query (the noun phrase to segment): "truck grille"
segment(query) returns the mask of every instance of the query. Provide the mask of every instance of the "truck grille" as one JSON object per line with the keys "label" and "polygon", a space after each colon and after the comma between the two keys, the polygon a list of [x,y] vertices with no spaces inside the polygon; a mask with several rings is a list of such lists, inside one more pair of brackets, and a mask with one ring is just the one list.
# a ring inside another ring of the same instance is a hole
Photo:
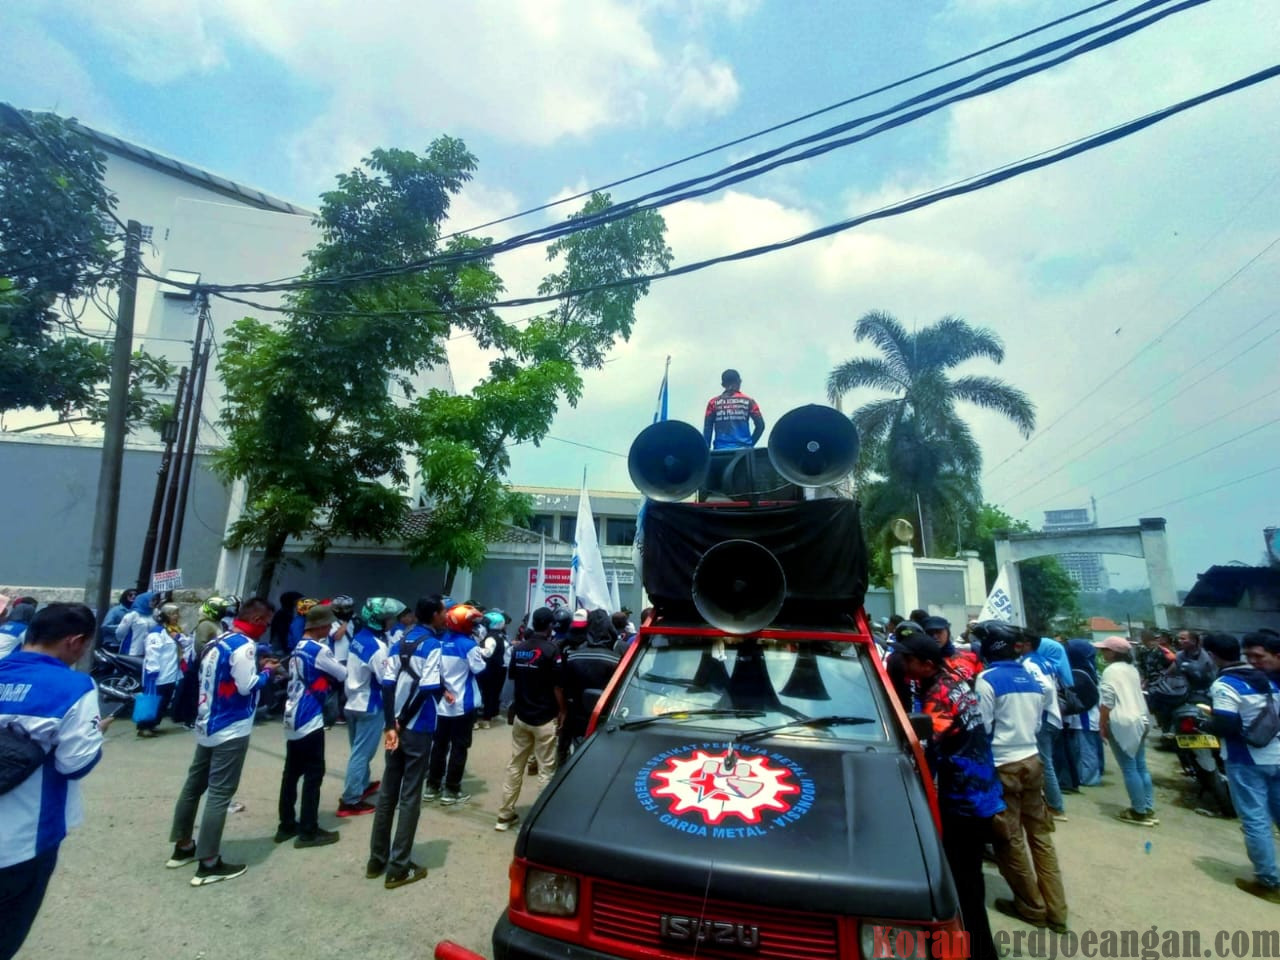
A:
{"label": "truck grille", "polygon": [[697,946],[697,955],[732,958],[757,957],[767,960],[837,960],[839,953],[838,925],[834,917],[774,910],[757,906],[711,901],[704,905],[701,899],[596,881],[592,884],[591,930],[594,937],[678,955],[693,952],[692,945],[687,948],[663,941],[659,936],[660,918],[663,914],[673,914],[756,925],[759,930],[759,948],[753,951],[720,948],[704,943]]}

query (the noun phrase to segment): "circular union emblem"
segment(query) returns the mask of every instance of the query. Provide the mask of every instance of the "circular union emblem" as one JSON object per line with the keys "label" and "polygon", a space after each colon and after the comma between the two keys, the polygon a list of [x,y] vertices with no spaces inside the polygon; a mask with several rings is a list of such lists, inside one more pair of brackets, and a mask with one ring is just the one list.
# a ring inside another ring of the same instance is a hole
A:
{"label": "circular union emblem", "polygon": [[659,817],[663,824],[683,832],[729,838],[761,836],[769,830],[795,822],[811,808],[815,786],[803,769],[783,755],[738,747],[730,758],[728,745],[708,744],[700,746],[691,745],[668,751],[649,761],[638,773],[635,785],[638,799],[645,808]]}

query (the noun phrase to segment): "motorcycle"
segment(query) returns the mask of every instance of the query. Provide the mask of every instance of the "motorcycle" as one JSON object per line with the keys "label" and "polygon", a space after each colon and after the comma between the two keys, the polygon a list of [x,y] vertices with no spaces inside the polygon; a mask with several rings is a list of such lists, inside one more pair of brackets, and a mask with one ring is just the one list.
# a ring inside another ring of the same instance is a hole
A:
{"label": "motorcycle", "polygon": [[99,646],[94,648],[91,674],[103,698],[130,704],[141,690],[142,658],[124,655],[106,650]]}
{"label": "motorcycle", "polygon": [[1171,725],[1174,733],[1177,757],[1184,771],[1196,780],[1202,796],[1208,796],[1214,805],[1210,809],[1223,818],[1235,818],[1235,812],[1230,793],[1218,737],[1208,732],[1204,728],[1212,709],[1202,696],[1193,695],[1174,711]]}

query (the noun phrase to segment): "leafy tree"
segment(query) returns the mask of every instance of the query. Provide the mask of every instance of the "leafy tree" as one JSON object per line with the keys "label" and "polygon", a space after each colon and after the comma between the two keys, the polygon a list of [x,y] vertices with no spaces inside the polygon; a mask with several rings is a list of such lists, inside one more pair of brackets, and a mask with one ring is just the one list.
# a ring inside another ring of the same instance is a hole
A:
{"label": "leafy tree", "polygon": [[[490,364],[489,376],[467,396],[450,396],[438,391],[418,401],[419,453],[424,489],[435,508],[426,531],[410,543],[411,555],[417,562],[436,562],[446,566],[446,592],[458,568],[479,566],[487,545],[507,522],[528,516],[529,499],[507,489],[503,482],[509,466],[508,445],[541,441],[547,434],[561,399],[575,406],[582,393],[581,368],[599,368],[618,337],[628,339],[634,322],[635,306],[648,289],[648,283],[636,283],[565,299],[550,313],[533,319],[523,330],[510,326],[492,335],[501,355]],[[657,212],[646,212],[570,234],[548,247],[547,257],[562,268],[546,277],[538,289],[543,294],[579,289],[668,268],[672,254],[665,242],[665,222]],[[607,195],[596,193],[570,221],[594,215],[612,205]]]}
{"label": "leafy tree", "polygon": [[[114,285],[121,237],[109,218],[117,200],[102,183],[106,158],[67,122],[51,114],[20,113],[7,107],[0,111],[0,413],[20,409],[51,410],[57,418],[49,425],[105,419],[111,360],[111,342],[83,335],[75,313],[88,298],[100,302]],[[129,410],[130,423],[150,418],[154,405],[145,390],[165,388],[173,371],[165,361],[138,350],[133,356]]]}
{"label": "leafy tree", "polygon": [[865,490],[878,480],[883,482],[883,509],[876,510],[877,518],[899,516],[924,519],[917,523],[917,551],[939,552],[934,532],[953,528],[977,502],[977,482],[982,460],[978,444],[956,407],[962,402],[997,411],[1013,422],[1025,437],[1035,428],[1034,406],[1024,393],[997,378],[973,375],[954,377],[948,372],[970,359],[985,358],[999,364],[1005,353],[997,335],[952,316],[910,334],[892,315],[876,310],[862,316],[854,327],[855,341],[869,341],[881,355],[856,357],[834,366],[828,377],[828,393],[833,403],[855,388],[868,387],[893,394],[860,406],[851,415],[862,442],[857,474]]}

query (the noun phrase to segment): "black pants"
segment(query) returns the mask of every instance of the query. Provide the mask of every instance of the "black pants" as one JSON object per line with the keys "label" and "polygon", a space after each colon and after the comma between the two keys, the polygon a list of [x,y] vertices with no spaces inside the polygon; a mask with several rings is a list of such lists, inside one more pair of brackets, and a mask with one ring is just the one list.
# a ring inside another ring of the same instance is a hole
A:
{"label": "black pants", "polygon": [[475,720],[475,711],[459,716],[438,716],[436,730],[432,740],[429,769],[427,777],[428,785],[438,791],[443,781],[444,790],[457,793],[460,789],[468,752],[472,742],[472,733]]}
{"label": "black pants", "polygon": [[[282,777],[279,800],[280,828],[296,828],[300,835],[307,838],[314,837],[318,829],[318,812],[321,786],[325,773],[325,730],[319,729],[298,739],[286,740],[284,773]],[[295,820],[295,805],[297,798],[297,784],[300,777],[302,781],[301,807]]]}
{"label": "black pants", "polygon": [[482,700],[481,718],[485,720],[492,720],[498,715],[502,689],[506,678],[506,671],[501,668],[500,661],[498,667],[488,666],[478,677]]}
{"label": "black pants", "polygon": [[0,925],[0,960],[11,960],[23,945],[41,905],[57,859],[56,846],[31,859],[0,869],[0,916],[5,919]]}
{"label": "black pants", "polygon": [[180,678],[173,704],[172,718],[175,723],[186,725],[194,723],[197,719],[199,688],[199,680],[197,667],[193,663]]}
{"label": "black pants", "polygon": [[951,870],[959,901],[964,925],[968,933],[971,960],[995,960],[998,956],[992,937],[986,908],[983,869],[983,850],[991,835],[991,819],[954,816],[942,813],[942,837],[944,853]]}
{"label": "black pants", "polygon": [[[432,745],[432,734],[405,730],[400,733],[400,746],[395,752],[386,752],[384,770],[377,799],[371,836],[370,861],[385,866],[390,875],[404,874],[408,869],[422,805],[422,789]],[[392,818],[397,817],[393,842],[392,833]]]}

